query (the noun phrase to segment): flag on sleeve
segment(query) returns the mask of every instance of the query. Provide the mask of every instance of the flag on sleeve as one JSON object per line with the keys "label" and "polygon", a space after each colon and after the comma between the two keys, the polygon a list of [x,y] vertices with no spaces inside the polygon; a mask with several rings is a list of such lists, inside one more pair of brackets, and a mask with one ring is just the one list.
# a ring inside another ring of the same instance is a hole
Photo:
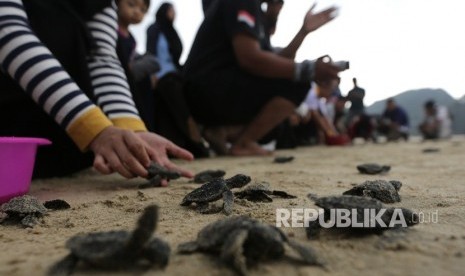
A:
{"label": "flag on sleeve", "polygon": [[250,27],[253,28],[255,27],[255,17],[254,17],[248,12],[244,10],[240,10],[239,9],[238,16],[237,20],[246,24]]}

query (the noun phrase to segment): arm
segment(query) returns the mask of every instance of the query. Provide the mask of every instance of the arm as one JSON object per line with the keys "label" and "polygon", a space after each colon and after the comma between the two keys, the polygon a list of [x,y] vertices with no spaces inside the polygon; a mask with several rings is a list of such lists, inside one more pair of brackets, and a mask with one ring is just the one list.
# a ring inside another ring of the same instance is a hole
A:
{"label": "arm", "polygon": [[12,77],[34,101],[64,129],[82,151],[86,149],[94,138],[105,128],[112,125],[100,109],[93,104],[74,82],[49,50],[41,42],[32,31],[22,4],[21,0],[2,0],[0,11],[0,61],[3,71]]}
{"label": "arm", "polygon": [[297,51],[300,47],[306,37],[309,33],[314,31],[332,20],[336,17],[335,13],[338,9],[335,7],[331,7],[318,13],[314,13],[313,11],[316,5],[315,3],[305,15],[303,24],[301,28],[289,44],[289,45],[282,50],[279,54],[284,57],[294,59]]}
{"label": "arm", "polygon": [[[97,102],[117,128],[113,128],[111,132],[102,133],[91,145],[95,155],[94,166],[102,173],[108,174],[117,171],[125,177],[132,177],[136,175],[145,177],[148,172],[143,168],[149,166],[149,160],[153,160],[163,166],[180,172],[183,176],[192,177],[192,173],[173,164],[168,158],[168,154],[187,160],[193,160],[192,154],[180,148],[161,136],[146,131],[145,126],[139,116],[131,95],[125,74],[115,52],[117,19],[115,2],[113,6],[105,9],[100,13],[96,14],[88,24],[89,27],[98,47],[88,61],[94,91]],[[167,185],[166,180],[162,180],[162,185]]]}
{"label": "arm", "polygon": [[122,128],[137,131],[146,131],[146,127],[140,118],[132,97],[124,70],[123,69],[116,53],[117,31],[117,16],[115,6],[106,8],[101,12],[96,14],[87,24],[96,43],[97,47],[88,59],[88,63],[92,84],[94,88],[94,93],[97,103],[102,109],[114,125]]}
{"label": "arm", "polygon": [[[95,153],[94,167],[102,173],[110,173],[117,170],[124,177],[146,176],[147,172],[144,167],[148,166],[150,161],[149,156],[154,160],[164,161],[163,165],[172,165],[166,157],[166,152],[171,152],[175,155],[187,158],[193,158],[189,154],[166,141],[158,137],[149,137],[158,144],[156,149],[151,142],[137,136],[134,132],[114,127],[112,122],[106,116],[101,109],[94,105],[79,88],[48,49],[43,45],[31,29],[21,0],[0,0],[0,63],[3,71],[13,78],[33,100],[65,130],[81,150],[89,148]],[[184,171],[184,176],[190,173]]]}
{"label": "arm", "polygon": [[250,35],[243,33],[239,33],[234,36],[232,41],[235,54],[238,60],[239,66],[250,73],[264,77],[277,78],[293,79],[294,75],[294,61],[280,56],[270,52],[262,50],[258,41]]}
{"label": "arm", "polygon": [[312,110],[311,113],[311,117],[315,120],[316,124],[320,127],[326,136],[332,136],[336,134],[336,132],[332,124],[329,123],[326,117],[321,115],[318,110]]}

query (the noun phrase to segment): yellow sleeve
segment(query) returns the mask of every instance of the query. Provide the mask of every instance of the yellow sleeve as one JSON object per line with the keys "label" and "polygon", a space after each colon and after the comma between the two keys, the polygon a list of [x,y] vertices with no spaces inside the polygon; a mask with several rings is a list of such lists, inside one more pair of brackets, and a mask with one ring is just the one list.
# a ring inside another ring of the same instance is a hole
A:
{"label": "yellow sleeve", "polygon": [[125,129],[136,131],[136,132],[141,131],[147,131],[147,129],[144,123],[141,119],[137,118],[134,118],[126,117],[124,118],[115,118],[111,119],[112,123],[116,126]]}
{"label": "yellow sleeve", "polygon": [[92,140],[104,129],[108,127],[114,125],[98,107],[93,107],[78,118],[72,123],[71,123],[67,129],[67,132],[72,139],[74,141],[81,151],[85,151],[88,147]]}

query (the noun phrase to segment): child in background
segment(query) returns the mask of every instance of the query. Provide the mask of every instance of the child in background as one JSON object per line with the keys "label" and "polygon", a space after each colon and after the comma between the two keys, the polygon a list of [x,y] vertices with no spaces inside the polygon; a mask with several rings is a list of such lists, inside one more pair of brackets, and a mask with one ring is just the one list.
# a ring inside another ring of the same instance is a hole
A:
{"label": "child in background", "polygon": [[136,51],[136,41],[129,29],[129,25],[139,24],[143,19],[150,5],[150,0],[117,0],[118,12],[118,30],[117,53],[126,74],[137,109],[138,108],[141,117],[150,131],[154,131],[154,125],[153,96],[150,91],[152,86],[151,75],[159,70],[159,65],[155,57],[151,54],[139,55]]}

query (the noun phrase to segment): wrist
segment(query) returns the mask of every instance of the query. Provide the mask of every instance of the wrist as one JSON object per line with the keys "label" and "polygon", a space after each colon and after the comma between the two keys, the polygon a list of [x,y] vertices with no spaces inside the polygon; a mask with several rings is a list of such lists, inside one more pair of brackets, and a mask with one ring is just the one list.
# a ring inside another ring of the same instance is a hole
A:
{"label": "wrist", "polygon": [[314,77],[315,61],[305,60],[303,62],[299,63],[295,63],[294,68],[294,81],[299,82],[311,82]]}

